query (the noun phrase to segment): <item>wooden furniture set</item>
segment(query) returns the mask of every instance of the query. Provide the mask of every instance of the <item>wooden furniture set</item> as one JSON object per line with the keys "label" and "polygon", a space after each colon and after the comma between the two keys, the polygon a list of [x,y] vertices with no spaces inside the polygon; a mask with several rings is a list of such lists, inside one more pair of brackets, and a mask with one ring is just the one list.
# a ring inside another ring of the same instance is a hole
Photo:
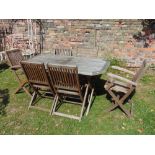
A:
{"label": "wooden furniture set", "polygon": [[[29,104],[29,108],[33,107],[34,108],[41,109],[38,107],[34,107],[37,97],[43,97],[53,98],[51,106],[50,114],[62,116],[74,119],[81,121],[82,116],[84,115],[84,111],[86,111],[86,115],[88,114],[92,103],[92,99],[94,95],[94,88],[90,80],[95,76],[100,75],[105,72],[108,68],[110,64],[108,61],[104,61],[101,59],[95,59],[82,57],[78,57],[72,56],[72,50],[68,49],[55,49],[55,55],[49,54],[42,54],[34,57],[28,60],[24,61],[20,50],[16,49],[5,52],[10,63],[11,69],[15,74],[20,85],[16,92],[17,92],[22,88],[27,94],[31,95],[25,86],[28,83],[33,90],[33,92],[31,100]],[[126,69],[115,66],[112,66],[112,68],[133,75],[133,78],[130,80],[120,76],[108,72],[108,78],[106,83],[104,87],[110,95],[112,99],[113,106],[108,110],[111,111],[115,109],[115,108],[120,107],[128,117],[131,117],[131,111],[124,108],[125,102],[130,102],[132,107],[131,97],[130,97],[133,92],[135,92],[138,80],[144,71],[146,67],[146,61],[145,59],[140,69],[135,73]],[[70,102],[81,106],[80,115],[72,115],[60,112],[57,111],[59,106],[65,102]],[[22,81],[16,71],[22,67],[28,81]],[[84,76],[87,80],[85,82],[81,83],[80,75]],[[46,109],[42,109],[46,111]]]}

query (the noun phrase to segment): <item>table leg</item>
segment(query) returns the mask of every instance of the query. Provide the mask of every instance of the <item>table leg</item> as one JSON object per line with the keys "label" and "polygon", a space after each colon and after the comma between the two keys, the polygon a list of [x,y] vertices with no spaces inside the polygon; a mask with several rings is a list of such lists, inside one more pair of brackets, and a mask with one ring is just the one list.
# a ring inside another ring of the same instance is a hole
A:
{"label": "table leg", "polygon": [[92,77],[90,76],[88,76],[87,79],[89,87],[91,91],[89,100],[88,101],[88,106],[86,110],[86,116],[87,116],[90,110],[91,104],[92,104],[92,100],[94,93],[94,88],[92,84]]}

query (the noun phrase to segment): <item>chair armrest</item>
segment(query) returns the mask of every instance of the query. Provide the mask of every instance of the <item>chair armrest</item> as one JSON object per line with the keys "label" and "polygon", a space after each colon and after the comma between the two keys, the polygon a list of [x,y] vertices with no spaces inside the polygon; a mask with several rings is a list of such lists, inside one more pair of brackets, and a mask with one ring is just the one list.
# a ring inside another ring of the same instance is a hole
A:
{"label": "chair armrest", "polygon": [[127,83],[132,85],[137,86],[137,83],[123,77],[110,73],[108,73],[108,78],[109,76],[112,80],[115,79],[120,80]]}
{"label": "chair armrest", "polygon": [[112,66],[112,68],[117,70],[125,72],[130,74],[135,75],[135,72],[131,71],[121,67],[116,66]]}

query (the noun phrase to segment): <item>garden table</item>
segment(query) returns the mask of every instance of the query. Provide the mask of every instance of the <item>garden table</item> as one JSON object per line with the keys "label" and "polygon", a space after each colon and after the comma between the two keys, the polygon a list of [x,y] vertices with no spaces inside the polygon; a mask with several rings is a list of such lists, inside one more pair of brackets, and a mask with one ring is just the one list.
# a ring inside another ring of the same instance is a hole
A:
{"label": "garden table", "polygon": [[[94,88],[91,83],[91,79],[95,76],[100,75],[104,73],[105,73],[108,68],[111,62],[97,58],[89,58],[83,57],[65,56],[55,55],[48,53],[45,54],[41,54],[32,58],[31,58],[27,60],[28,62],[37,63],[44,63],[46,69],[48,62],[49,64],[58,65],[76,66],[78,67],[78,74],[83,75],[87,77],[89,86],[91,90],[89,101],[89,103],[91,103],[93,95],[94,95]],[[92,104],[87,104],[89,105],[87,109],[86,114],[87,115],[90,109],[90,105]]]}

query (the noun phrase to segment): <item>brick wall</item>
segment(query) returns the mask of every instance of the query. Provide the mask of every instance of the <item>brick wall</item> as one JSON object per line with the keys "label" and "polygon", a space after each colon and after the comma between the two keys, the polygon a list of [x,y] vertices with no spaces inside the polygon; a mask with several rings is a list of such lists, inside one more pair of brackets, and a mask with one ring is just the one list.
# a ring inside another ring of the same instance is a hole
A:
{"label": "brick wall", "polygon": [[[144,58],[147,58],[154,63],[155,59],[155,43],[153,40],[150,42],[148,47],[144,47],[144,41],[135,39],[134,35],[142,31],[143,27],[140,20],[133,19],[127,20],[116,20],[112,19],[100,20],[66,20],[42,20],[43,25],[44,29],[43,51],[49,51],[53,48],[62,47],[71,48],[69,47],[76,48],[99,48],[98,56],[103,58],[108,56],[112,57],[112,56],[124,59],[131,65],[139,65]],[[18,34],[16,33],[26,34],[27,33],[25,28],[23,22],[20,21],[14,28],[13,33]]]}

